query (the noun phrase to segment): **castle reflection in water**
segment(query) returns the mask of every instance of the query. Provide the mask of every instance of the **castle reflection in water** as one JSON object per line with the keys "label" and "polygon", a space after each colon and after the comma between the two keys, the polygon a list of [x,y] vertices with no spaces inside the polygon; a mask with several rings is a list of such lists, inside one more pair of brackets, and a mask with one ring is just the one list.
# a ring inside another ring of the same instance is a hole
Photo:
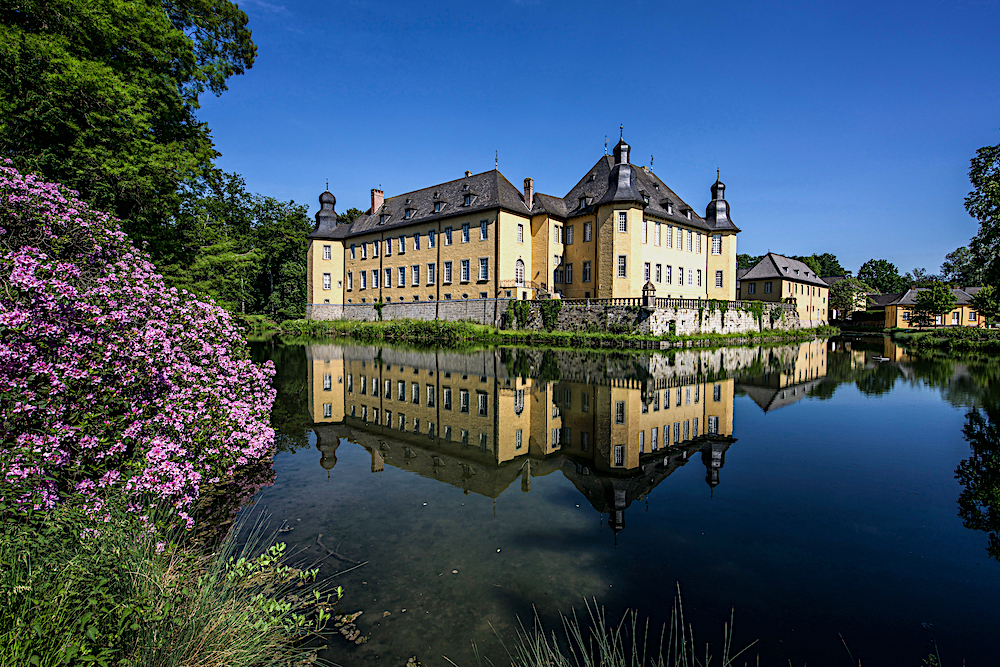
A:
{"label": "castle reflection in water", "polygon": [[374,474],[391,465],[495,499],[519,479],[521,491],[530,492],[532,478],[561,471],[600,513],[609,515],[609,524],[616,532],[624,526],[624,513],[632,502],[643,497],[698,452],[709,488],[719,485],[727,451],[736,440],[733,431],[734,394],[746,393],[766,412],[802,399],[827,373],[827,342],[815,341],[788,346],[677,351],[670,354],[633,354],[611,355],[560,350],[503,349],[472,352],[421,352],[387,347],[326,345],[308,345],[309,405],[323,468],[334,469],[337,449],[346,440],[368,450]]}

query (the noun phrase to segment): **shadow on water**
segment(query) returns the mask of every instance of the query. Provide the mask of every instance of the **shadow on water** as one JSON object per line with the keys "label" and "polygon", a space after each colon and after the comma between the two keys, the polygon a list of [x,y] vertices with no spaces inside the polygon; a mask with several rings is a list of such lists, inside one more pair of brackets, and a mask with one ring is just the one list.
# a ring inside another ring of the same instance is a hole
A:
{"label": "shadow on water", "polygon": [[[559,615],[593,596],[615,614],[632,607],[665,622],[676,582],[682,582],[691,619],[714,629],[736,608],[766,661],[844,665],[840,630],[875,664],[921,653],[927,632],[902,609],[958,607],[961,596],[981,594],[976,588],[937,580],[931,561],[945,559],[960,578],[985,567],[968,538],[956,538],[957,518],[919,534],[924,512],[936,511],[958,492],[950,475],[942,479],[939,453],[924,461],[890,422],[874,450],[853,436],[864,419],[932,420],[944,430],[950,405],[968,409],[964,434],[974,453],[959,465],[961,519],[966,527],[988,532],[990,556],[997,557],[998,439],[995,364],[944,358],[913,358],[881,336],[778,346],[673,351],[669,354],[608,354],[559,350],[503,349],[462,353],[337,344],[284,345],[274,340],[254,346],[255,360],[274,359],[278,394],[273,420],[282,452],[276,459],[277,480],[260,498],[304,562],[322,558],[326,577],[367,562],[335,580],[348,590],[347,611],[365,610],[359,625],[370,640],[360,647],[334,643],[325,657],[342,664],[404,663],[412,654],[433,665],[445,654],[460,664],[473,664],[472,641],[488,656],[503,656],[500,642],[514,639],[517,615],[526,621],[536,612],[553,628]],[[997,618],[967,600],[965,613],[983,616],[947,638],[956,643],[975,643],[979,628]],[[924,396],[930,390],[945,399],[917,414],[894,403],[901,396]],[[923,547],[932,535],[961,551],[943,555]],[[917,452],[949,436],[942,430],[922,435]],[[985,588],[1000,591],[998,572],[989,570]],[[914,590],[905,583],[919,581],[934,590]]]}

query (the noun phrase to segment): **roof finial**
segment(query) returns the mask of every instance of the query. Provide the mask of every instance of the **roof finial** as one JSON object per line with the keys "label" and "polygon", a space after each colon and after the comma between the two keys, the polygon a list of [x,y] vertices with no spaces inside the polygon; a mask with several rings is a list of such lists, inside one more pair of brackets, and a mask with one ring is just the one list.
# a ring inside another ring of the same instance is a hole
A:
{"label": "roof finial", "polygon": [[498,168],[498,150],[496,150],[495,153],[495,170],[499,169]]}
{"label": "roof finial", "polygon": [[604,151],[605,155],[607,155],[608,137],[606,134],[605,138],[605,142]]}
{"label": "roof finial", "polygon": [[326,191],[329,191],[329,181],[327,177],[326,182]]}
{"label": "roof finial", "polygon": [[620,127],[620,139],[623,140],[623,124],[621,124]]}
{"label": "roof finial", "polygon": [[654,157],[651,153],[650,166],[650,171],[652,171],[653,167]]}
{"label": "roof finial", "polygon": [[720,171],[718,167],[717,170],[717,181],[720,180]]}

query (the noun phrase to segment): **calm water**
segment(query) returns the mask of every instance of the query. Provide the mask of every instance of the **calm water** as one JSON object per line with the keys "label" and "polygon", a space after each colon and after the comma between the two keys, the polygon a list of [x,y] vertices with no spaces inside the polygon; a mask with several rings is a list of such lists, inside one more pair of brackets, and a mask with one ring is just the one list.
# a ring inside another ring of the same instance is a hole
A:
{"label": "calm water", "polygon": [[935,640],[946,665],[996,665],[1000,590],[1000,547],[987,531],[965,528],[960,512],[972,520],[984,513],[974,500],[1000,488],[1000,473],[986,465],[956,480],[956,468],[973,453],[972,443],[997,452],[996,430],[978,429],[977,415],[998,412],[994,364],[914,359],[879,338],[831,340],[800,345],[652,354],[631,354],[505,349],[465,354],[358,346],[257,344],[254,353],[278,366],[279,401],[274,414],[283,450],[275,459],[276,482],[260,494],[252,512],[267,511],[272,528],[291,527],[283,536],[307,562],[337,550],[322,566],[325,576],[368,563],[333,580],[346,589],[344,611],[365,611],[358,624],[371,640],[360,647],[336,641],[325,657],[344,665],[398,664],[414,654],[427,665],[475,665],[471,642],[500,665],[519,616],[527,622],[534,607],[547,624],[593,597],[612,614],[636,608],[658,626],[667,619],[679,583],[687,616],[701,640],[716,643],[733,608],[737,645],[759,640],[752,652],[765,665],[850,665],[840,634],[863,665],[917,665]]}

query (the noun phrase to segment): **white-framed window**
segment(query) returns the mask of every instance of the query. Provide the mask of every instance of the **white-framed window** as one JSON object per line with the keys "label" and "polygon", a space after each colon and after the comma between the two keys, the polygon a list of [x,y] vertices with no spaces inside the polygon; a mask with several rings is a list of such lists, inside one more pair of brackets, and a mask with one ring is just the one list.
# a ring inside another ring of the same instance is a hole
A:
{"label": "white-framed window", "polygon": [[350,249],[350,256],[351,260],[355,260],[356,258],[356,246],[355,244],[351,244]]}
{"label": "white-framed window", "polygon": [[361,246],[361,259],[366,259],[367,257],[367,243],[362,243]]}
{"label": "white-framed window", "polygon": [[592,222],[585,222],[583,226],[583,242],[590,242],[592,239]]}
{"label": "white-framed window", "polygon": [[660,222],[655,222],[654,229],[654,246],[661,246],[661,239],[662,241],[661,232],[661,228],[662,226]]}
{"label": "white-framed window", "polygon": [[671,248],[673,247],[674,227],[671,225],[667,225],[666,236],[666,247]]}
{"label": "white-framed window", "polygon": [[524,226],[522,223],[518,223],[517,228],[517,243],[523,243],[524,237]]}
{"label": "white-framed window", "polygon": [[687,284],[690,286],[694,284],[694,269],[690,268],[688,268],[687,273]]}
{"label": "white-framed window", "polygon": [[460,389],[460,412],[465,413],[469,413],[469,399],[470,395],[468,391],[464,389]]}
{"label": "white-framed window", "polygon": [[523,286],[524,280],[525,267],[524,262],[520,259],[518,259],[515,264],[515,281],[518,286]]}
{"label": "white-framed window", "polygon": [[970,322],[974,322],[977,321],[977,312],[975,311],[970,311],[969,314],[969,318],[968,318]]}
{"label": "white-framed window", "polygon": [[565,265],[564,270],[564,279],[566,284],[572,284],[573,280],[573,267],[572,263]]}
{"label": "white-framed window", "polygon": [[650,441],[651,447],[651,451],[656,451],[659,446],[658,437],[659,431],[658,427],[651,427],[651,436]]}
{"label": "white-framed window", "polygon": [[678,280],[677,284],[683,286],[684,284],[684,268],[679,266],[678,269]]}
{"label": "white-framed window", "polygon": [[614,445],[614,466],[624,466],[624,445]]}
{"label": "white-framed window", "polygon": [[591,261],[584,261],[583,264],[583,277],[582,275],[583,282],[591,282]]}
{"label": "white-framed window", "polygon": [[960,322],[960,315],[958,311],[952,313],[952,324],[957,326]]}
{"label": "white-framed window", "polygon": [[523,445],[523,429],[517,429],[515,432],[515,449],[520,450]]}
{"label": "white-framed window", "polygon": [[718,424],[719,420],[718,416],[708,416],[707,421],[707,429],[708,434],[713,435],[718,434]]}
{"label": "white-framed window", "polygon": [[644,283],[650,281],[651,275],[651,264],[648,262],[644,262]]}
{"label": "white-framed window", "polygon": [[332,391],[332,374],[323,374],[323,391]]}
{"label": "white-framed window", "polygon": [[618,224],[617,229],[619,233],[627,233],[627,211],[618,211]]}
{"label": "white-framed window", "polygon": [[480,240],[488,240],[489,237],[488,232],[488,228],[489,224],[488,220],[482,220],[480,223]]}
{"label": "white-framed window", "polygon": [[617,262],[617,274],[619,278],[627,278],[627,255],[618,255]]}
{"label": "white-framed window", "polygon": [[488,416],[488,403],[487,399],[488,395],[483,392],[477,392],[478,414],[480,417],[484,417]]}
{"label": "white-framed window", "polygon": [[436,231],[431,229],[428,233],[428,247],[432,249],[436,247]]}
{"label": "white-framed window", "polygon": [[465,194],[463,200],[463,205],[466,206],[470,206],[472,197],[468,194]]}
{"label": "white-framed window", "polygon": [[489,259],[484,257],[485,258],[479,258],[479,280],[489,280]]}
{"label": "white-framed window", "polygon": [[722,234],[712,234],[712,244],[711,253],[714,255],[722,255]]}
{"label": "white-framed window", "polygon": [[453,241],[452,240],[452,228],[447,226],[444,230],[445,238],[445,245],[448,246],[452,245]]}
{"label": "white-framed window", "polygon": [[692,250],[693,234],[691,230],[686,230],[686,250],[690,253]]}
{"label": "white-framed window", "polygon": [[655,283],[661,283],[662,273],[662,265],[658,263],[655,266]]}
{"label": "white-framed window", "polygon": [[703,270],[699,269],[696,272],[696,285],[699,287],[703,286],[702,285],[702,271]]}
{"label": "white-framed window", "polygon": [[384,278],[383,285],[387,288],[391,288],[392,282],[392,268],[384,268]]}
{"label": "white-framed window", "polygon": [[625,401],[617,401],[615,409],[615,424],[625,424]]}
{"label": "white-framed window", "polygon": [[569,245],[573,244],[574,240],[574,227],[575,226],[571,225],[565,228],[565,244]]}
{"label": "white-framed window", "polygon": [[332,418],[332,403],[323,403],[323,418]]}
{"label": "white-framed window", "polygon": [[644,218],[643,220],[643,224],[642,243],[648,243],[648,231],[649,223],[648,219]]}
{"label": "white-framed window", "polygon": [[377,289],[379,285],[379,270],[375,268],[372,272],[372,288]]}
{"label": "white-framed window", "polygon": [[332,259],[332,245],[323,245],[323,254],[322,256],[324,260],[328,260]]}
{"label": "white-framed window", "polygon": [[435,284],[436,278],[436,267],[435,263],[428,263],[427,268],[427,284],[431,285]]}
{"label": "white-framed window", "polygon": [[563,244],[563,229],[562,225],[554,224],[553,227],[553,235],[554,243],[559,244]]}
{"label": "white-framed window", "polygon": [[411,402],[415,405],[419,405],[420,393],[420,385],[415,382],[412,385],[412,391],[411,393],[412,397]]}
{"label": "white-framed window", "polygon": [[322,277],[322,284],[324,290],[330,290],[332,287],[332,279],[330,273],[324,273]]}
{"label": "white-framed window", "polygon": [[398,250],[399,254],[405,254],[406,244],[406,239],[405,235],[398,236]]}
{"label": "white-framed window", "polygon": [[772,282],[770,281],[765,281],[764,286],[764,293],[772,293]]}
{"label": "white-framed window", "polygon": [[752,282],[747,284],[747,293],[750,294],[755,294],[757,285],[755,282]]}
{"label": "white-framed window", "polygon": [[397,283],[398,287],[405,287],[405,274],[406,270],[405,267],[398,267],[397,272],[398,270],[398,278]]}
{"label": "white-framed window", "polygon": [[463,224],[461,229],[462,237],[462,243],[470,243],[470,224],[468,223]]}
{"label": "white-framed window", "polygon": [[697,254],[701,254],[702,250],[702,233],[695,233],[696,241],[696,250],[695,250]]}
{"label": "white-framed window", "polygon": [[362,271],[360,272],[361,284],[361,289],[366,289],[367,287],[367,273],[366,271]]}
{"label": "white-framed window", "polygon": [[412,286],[419,286],[420,280],[420,265],[411,265],[411,282]]}
{"label": "white-framed window", "polygon": [[426,385],[426,405],[431,408],[435,407],[435,401],[436,393],[434,385]]}
{"label": "white-framed window", "polygon": [[672,268],[671,264],[666,266],[665,280],[666,284],[671,284],[672,280]]}
{"label": "white-framed window", "polygon": [[716,270],[715,275],[715,288],[723,288],[723,270]]}
{"label": "white-framed window", "polygon": [[390,256],[392,253],[392,239],[385,239],[385,256]]}
{"label": "white-framed window", "polygon": [[419,233],[413,235],[413,249],[416,250],[420,250],[420,246],[421,244],[420,239],[421,237]]}
{"label": "white-framed window", "polygon": [[347,275],[347,290],[353,290],[353,272],[348,270]]}
{"label": "white-framed window", "polygon": [[372,241],[372,251],[373,257],[378,257],[380,253],[381,243],[378,241]]}
{"label": "white-framed window", "polygon": [[449,411],[453,409],[452,404],[452,389],[449,387],[443,387],[443,408]]}
{"label": "white-framed window", "polygon": [[645,430],[639,431],[638,436],[638,450],[640,454],[645,453]]}
{"label": "white-framed window", "polygon": [[453,263],[450,261],[446,261],[444,264],[444,273],[443,282],[446,284],[450,284],[452,281],[452,269]]}
{"label": "white-framed window", "polygon": [[441,202],[439,201],[435,201],[433,205],[433,212],[438,214],[441,210]]}
{"label": "white-framed window", "polygon": [[462,282],[468,282],[470,279],[470,260],[466,259],[462,259],[460,267],[460,278]]}

